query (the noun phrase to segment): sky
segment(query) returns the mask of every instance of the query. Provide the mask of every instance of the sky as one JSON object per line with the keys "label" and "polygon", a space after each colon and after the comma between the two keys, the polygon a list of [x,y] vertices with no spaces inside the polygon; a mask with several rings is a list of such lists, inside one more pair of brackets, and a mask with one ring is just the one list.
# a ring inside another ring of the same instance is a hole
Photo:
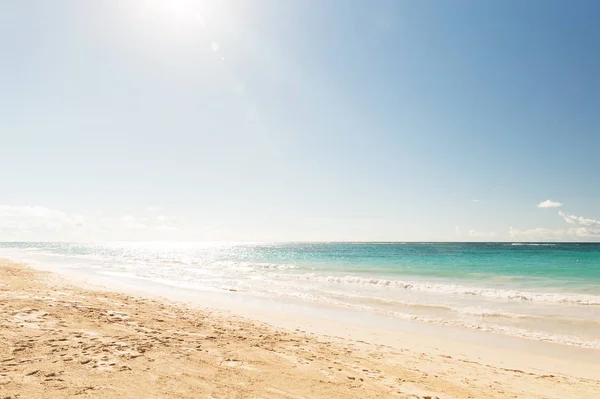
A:
{"label": "sky", "polygon": [[600,23],[599,1],[509,0],[502,1],[298,0],[108,0],[95,2],[74,0],[25,0],[0,3],[0,241],[160,240],[263,241],[600,241]]}

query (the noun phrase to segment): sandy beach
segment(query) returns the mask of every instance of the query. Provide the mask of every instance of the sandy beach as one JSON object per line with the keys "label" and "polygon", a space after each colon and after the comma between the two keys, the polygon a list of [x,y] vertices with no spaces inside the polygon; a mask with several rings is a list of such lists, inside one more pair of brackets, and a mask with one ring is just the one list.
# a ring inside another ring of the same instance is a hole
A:
{"label": "sandy beach", "polygon": [[458,348],[440,340],[435,350],[417,351],[419,342],[407,342],[403,345],[384,345],[385,340],[359,341],[332,335],[313,334],[310,330],[277,328],[267,324],[215,310],[193,308],[183,304],[76,286],[61,276],[4,260],[0,264],[0,399],[89,397],[100,398],[366,398],[597,398],[600,391],[600,367],[582,363],[551,361],[530,354],[524,363],[531,368],[510,368],[516,352],[498,351],[493,355],[468,345]]}

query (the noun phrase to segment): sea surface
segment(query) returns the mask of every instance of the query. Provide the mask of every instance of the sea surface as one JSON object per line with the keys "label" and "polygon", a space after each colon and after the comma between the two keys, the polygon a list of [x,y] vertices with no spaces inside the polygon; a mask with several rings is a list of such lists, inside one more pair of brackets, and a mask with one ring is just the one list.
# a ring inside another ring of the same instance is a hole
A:
{"label": "sea surface", "polygon": [[588,348],[600,348],[600,244],[592,243],[235,243],[0,243],[0,256],[82,272],[92,276],[140,280],[198,291],[198,295],[210,290],[277,301],[290,301],[307,305],[356,311],[356,317],[366,313],[422,323],[430,323]]}

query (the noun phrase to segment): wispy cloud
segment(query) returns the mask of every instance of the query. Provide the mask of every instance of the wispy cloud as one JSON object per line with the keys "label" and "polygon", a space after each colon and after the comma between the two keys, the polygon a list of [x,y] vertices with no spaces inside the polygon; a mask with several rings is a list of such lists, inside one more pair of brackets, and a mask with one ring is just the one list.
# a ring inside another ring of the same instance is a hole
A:
{"label": "wispy cloud", "polygon": [[521,230],[509,227],[509,237],[516,240],[531,241],[595,241],[600,240],[600,221],[593,219],[572,215],[559,211],[558,214],[570,225],[575,225],[575,227],[556,229],[539,228],[525,230]]}
{"label": "wispy cloud", "polygon": [[600,228],[600,221],[594,219],[586,218],[585,217],[566,214],[565,212],[559,211],[559,215],[562,216],[567,223],[590,227],[596,227]]}
{"label": "wispy cloud", "polygon": [[146,209],[151,212],[156,212],[162,210],[162,207],[158,206],[148,206]]}
{"label": "wispy cloud", "polygon": [[510,227],[509,230],[509,238],[519,241],[596,241],[600,239],[600,231],[584,227],[561,229],[555,229],[539,228],[525,230],[521,230]]}
{"label": "wispy cloud", "polygon": [[148,227],[147,225],[136,220],[136,218],[131,215],[125,215],[120,218],[120,223],[116,223],[114,227],[126,229],[147,229]]}
{"label": "wispy cloud", "polygon": [[484,232],[478,231],[474,229],[470,229],[468,233],[470,238],[494,238],[498,236],[499,235],[495,232]]}
{"label": "wispy cloud", "polygon": [[538,228],[522,230],[516,229],[511,226],[508,233],[509,237],[514,240],[519,241],[554,241],[562,239],[568,235],[564,229],[555,230],[543,228],[538,227]]}
{"label": "wispy cloud", "polygon": [[42,206],[18,206],[0,205],[0,228],[18,227],[25,228],[36,227],[55,228],[63,226],[83,226],[84,222],[83,217],[79,215],[70,215],[64,212],[52,209]]}
{"label": "wispy cloud", "polygon": [[539,203],[537,206],[539,208],[552,208],[561,207],[563,204],[559,202],[553,201],[548,199]]}
{"label": "wispy cloud", "polygon": [[[226,240],[234,238],[232,231],[223,227],[199,226],[191,225],[177,218],[162,214],[155,217],[137,216],[135,214],[111,215],[104,212],[86,211],[81,214],[70,213],[42,206],[22,206],[0,205],[0,241],[75,241],[136,240],[145,241],[178,240],[190,241],[199,240]],[[160,207],[147,207],[155,210]]]}
{"label": "wispy cloud", "polygon": [[459,225],[455,226],[455,236],[457,237],[461,237],[461,231],[459,226],[457,226]]}

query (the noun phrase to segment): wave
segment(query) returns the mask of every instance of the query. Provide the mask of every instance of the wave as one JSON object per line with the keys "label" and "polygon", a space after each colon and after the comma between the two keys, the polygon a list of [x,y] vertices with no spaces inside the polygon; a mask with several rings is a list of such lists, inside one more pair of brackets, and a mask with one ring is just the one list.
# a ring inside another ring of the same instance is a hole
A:
{"label": "wave", "polygon": [[506,245],[515,246],[556,246],[556,244],[550,243],[511,243]]}
{"label": "wave", "polygon": [[[277,292],[279,295],[290,298],[301,299],[308,302],[319,302],[344,308],[351,310],[369,312],[404,320],[421,322],[453,327],[463,328],[515,337],[574,346],[585,348],[600,349],[600,341],[596,340],[587,340],[573,336],[530,330],[523,328],[484,323],[471,320],[443,319],[443,318],[410,314],[396,311],[378,308],[366,305],[356,304],[352,304],[334,299],[312,294],[291,292]],[[519,317],[523,315],[515,315],[483,309],[470,308],[464,308],[463,312],[469,314],[475,314],[481,316],[485,316],[500,315],[506,317]]]}
{"label": "wave", "polygon": [[532,316],[521,314],[506,312],[499,311],[480,307],[467,307],[463,308],[450,308],[459,313],[471,316],[486,317],[493,317],[516,318],[522,319],[529,318],[535,318]]}
{"label": "wave", "polygon": [[[35,251],[35,255],[41,255],[45,257],[60,258],[70,261],[79,261],[98,262],[108,265],[108,268],[117,268],[123,265],[134,265],[145,269],[153,266],[164,267],[173,266],[177,267],[181,266],[190,269],[194,268],[210,270],[233,269],[233,270],[250,272],[263,270],[280,271],[298,269],[299,266],[292,264],[282,264],[261,262],[241,261],[228,260],[214,261],[184,257],[182,258],[169,258],[150,256],[118,256],[92,253],[86,254],[59,253],[50,251],[46,248],[27,248],[26,251]],[[29,255],[21,249],[17,249],[16,252],[8,251],[8,256],[23,260],[23,255]]]}
{"label": "wave", "polygon": [[393,316],[400,317],[404,319],[419,321],[455,327],[469,328],[475,330],[534,340],[568,345],[594,349],[600,349],[600,341],[596,340],[587,340],[577,337],[560,334],[555,334],[544,332],[530,330],[522,328],[487,324],[478,323],[473,321],[457,320],[451,320],[421,316],[408,315],[400,313],[393,312]]}
{"label": "wave", "polygon": [[540,302],[563,303],[582,305],[600,305],[600,296],[585,294],[566,294],[535,292],[469,287],[456,285],[432,284],[373,278],[368,278],[356,276],[333,276],[317,275],[312,273],[295,275],[296,278],[301,279],[332,283],[349,284],[374,285],[404,289],[430,293],[478,296],[507,300],[518,300]]}
{"label": "wave", "polygon": [[370,302],[374,304],[385,305],[414,308],[435,309],[454,312],[466,315],[485,317],[493,317],[516,318],[524,319],[525,318],[534,318],[535,316],[500,311],[478,307],[470,307],[460,308],[437,304],[427,304],[407,301],[403,301],[367,296],[330,291],[322,291],[323,293],[334,297],[348,299],[353,299],[366,302]]}
{"label": "wave", "polygon": [[223,267],[228,268],[236,269],[244,271],[269,270],[286,270],[297,269],[298,265],[288,264],[264,263],[257,262],[239,261],[216,261],[218,262],[205,263],[200,265],[205,266],[223,268]]}

